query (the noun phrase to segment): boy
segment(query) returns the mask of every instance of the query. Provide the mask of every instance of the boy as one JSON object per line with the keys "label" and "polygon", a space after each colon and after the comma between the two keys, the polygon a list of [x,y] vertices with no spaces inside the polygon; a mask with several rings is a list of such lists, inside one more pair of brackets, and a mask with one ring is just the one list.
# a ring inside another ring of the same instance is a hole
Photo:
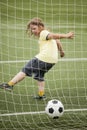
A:
{"label": "boy", "polygon": [[46,72],[47,72],[57,63],[58,59],[58,49],[60,52],[60,56],[62,57],[64,56],[64,52],[63,51],[62,46],[59,39],[63,38],[67,38],[69,39],[73,38],[74,34],[71,32],[70,32],[66,34],[58,34],[52,33],[45,29],[45,27],[43,21],[39,18],[33,18],[27,25],[27,33],[30,33],[30,35],[34,35],[34,36],[38,37],[39,41],[40,52],[24,66],[20,72],[13,78],[12,79],[12,80],[7,83],[4,83],[0,85],[0,88],[3,88],[10,91],[12,90],[14,85],[25,78],[27,76],[33,76],[34,79],[37,80],[38,86],[38,95],[34,97],[37,99],[44,99],[46,97],[45,94],[44,88],[45,84],[44,76]]}

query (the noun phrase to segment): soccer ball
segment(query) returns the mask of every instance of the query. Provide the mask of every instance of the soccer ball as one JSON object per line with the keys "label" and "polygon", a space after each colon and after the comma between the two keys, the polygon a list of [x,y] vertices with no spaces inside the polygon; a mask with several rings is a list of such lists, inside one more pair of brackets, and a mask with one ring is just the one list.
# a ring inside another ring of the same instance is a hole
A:
{"label": "soccer ball", "polygon": [[48,102],[45,108],[45,111],[47,115],[54,119],[56,119],[62,116],[64,112],[64,107],[61,101],[54,99],[49,101]]}

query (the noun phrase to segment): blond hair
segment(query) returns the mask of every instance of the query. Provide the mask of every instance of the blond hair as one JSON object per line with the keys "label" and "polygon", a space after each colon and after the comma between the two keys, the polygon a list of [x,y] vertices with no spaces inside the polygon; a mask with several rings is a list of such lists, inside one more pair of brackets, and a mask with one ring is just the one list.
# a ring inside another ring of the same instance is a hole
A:
{"label": "blond hair", "polygon": [[42,20],[43,19],[38,18],[34,18],[30,20],[27,25],[27,29],[26,32],[30,35],[32,35],[32,33],[30,29],[30,25],[37,25],[39,28],[41,26],[44,30],[44,24]]}

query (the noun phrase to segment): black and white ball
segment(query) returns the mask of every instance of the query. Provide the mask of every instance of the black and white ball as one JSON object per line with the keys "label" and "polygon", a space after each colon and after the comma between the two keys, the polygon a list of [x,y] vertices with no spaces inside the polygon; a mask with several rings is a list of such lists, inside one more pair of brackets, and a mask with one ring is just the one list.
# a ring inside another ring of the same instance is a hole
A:
{"label": "black and white ball", "polygon": [[64,112],[64,107],[61,101],[57,100],[58,99],[54,99],[49,101],[48,102],[45,108],[45,111],[47,115],[54,119],[56,119],[62,116]]}

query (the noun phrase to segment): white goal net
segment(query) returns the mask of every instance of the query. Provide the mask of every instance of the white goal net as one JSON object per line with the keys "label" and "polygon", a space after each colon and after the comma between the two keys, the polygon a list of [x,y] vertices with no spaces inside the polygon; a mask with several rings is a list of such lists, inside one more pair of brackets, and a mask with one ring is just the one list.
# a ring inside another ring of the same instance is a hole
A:
{"label": "white goal net", "polygon": [[[67,33],[72,30],[75,34],[74,40],[69,40],[65,39],[61,40],[65,54],[65,58],[59,58],[58,62],[45,76],[45,92],[47,99],[38,101],[38,100],[33,99],[33,95],[37,95],[38,87],[36,82],[32,77],[27,77],[22,81],[15,85],[13,91],[10,93],[0,88],[0,129],[3,130],[17,130],[15,129],[22,130],[57,130],[59,127],[59,130],[77,130],[87,129],[87,83],[87,24],[87,1],[85,0],[43,0],[0,0],[0,83],[7,82],[11,80],[21,69],[27,62],[29,60],[35,56],[39,52],[37,39],[28,37],[26,33],[26,26],[28,21],[34,17],[38,17],[42,19],[49,30],[55,33]],[[45,114],[45,107],[47,102],[52,99],[58,99],[63,103],[65,111],[62,117],[56,120],[51,119],[50,117]]]}

